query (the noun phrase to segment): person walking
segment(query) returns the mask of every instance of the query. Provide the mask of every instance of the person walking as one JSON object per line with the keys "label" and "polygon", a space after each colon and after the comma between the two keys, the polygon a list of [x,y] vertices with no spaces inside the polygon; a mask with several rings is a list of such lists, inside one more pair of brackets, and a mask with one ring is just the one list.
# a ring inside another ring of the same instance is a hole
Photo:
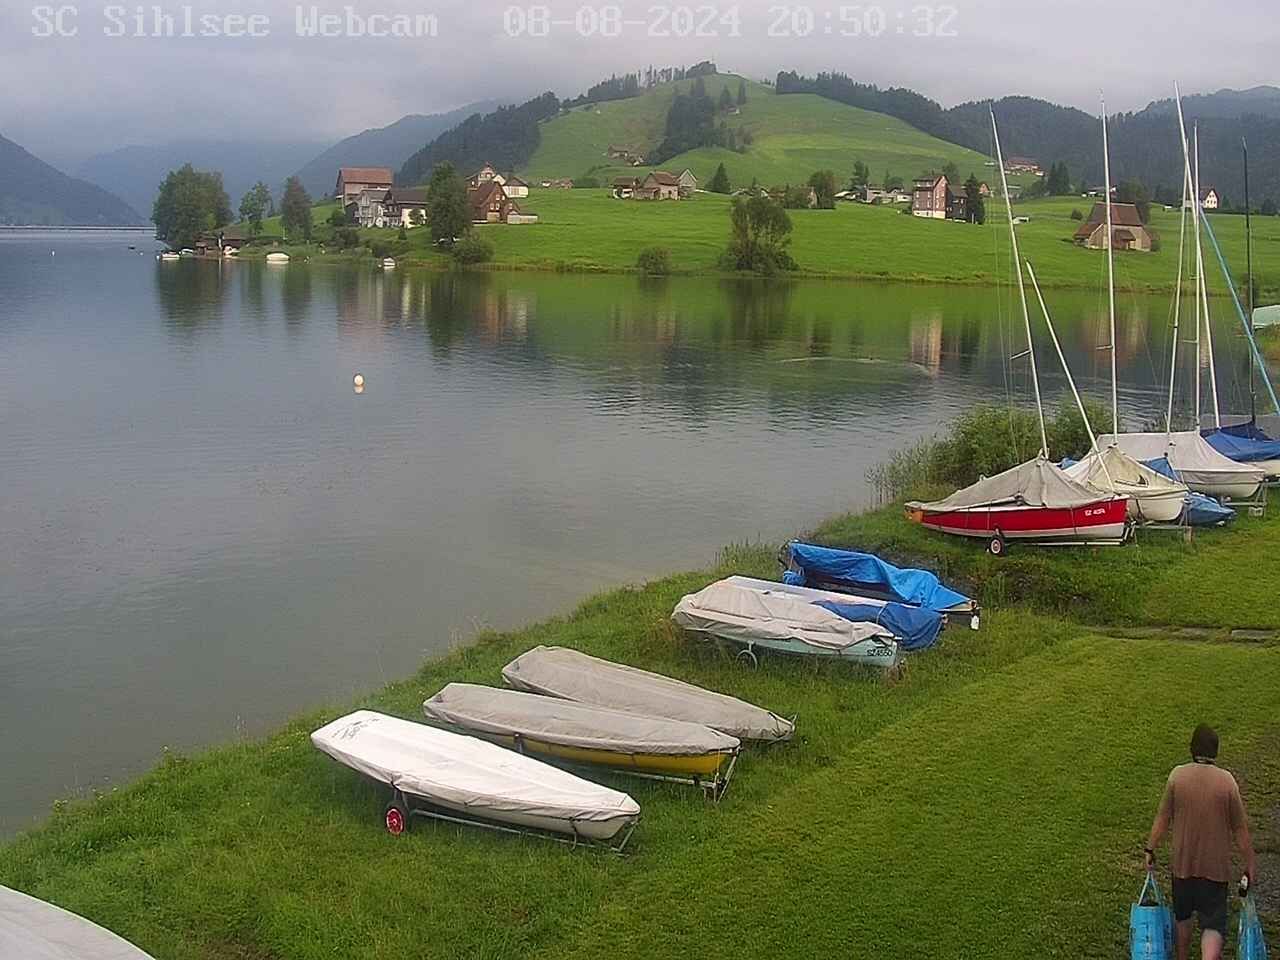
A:
{"label": "person walking", "polygon": [[1220,739],[1214,729],[1202,723],[1195,728],[1190,743],[1192,762],[1176,766],[1170,774],[1144,851],[1148,871],[1155,869],[1155,852],[1167,831],[1172,837],[1171,871],[1178,960],[1187,960],[1196,917],[1201,927],[1201,955],[1204,960],[1220,960],[1226,935],[1228,915],[1228,886],[1231,876],[1233,839],[1245,861],[1245,874],[1251,886],[1256,880],[1256,860],[1248,825],[1247,814],[1234,776],[1216,765]]}

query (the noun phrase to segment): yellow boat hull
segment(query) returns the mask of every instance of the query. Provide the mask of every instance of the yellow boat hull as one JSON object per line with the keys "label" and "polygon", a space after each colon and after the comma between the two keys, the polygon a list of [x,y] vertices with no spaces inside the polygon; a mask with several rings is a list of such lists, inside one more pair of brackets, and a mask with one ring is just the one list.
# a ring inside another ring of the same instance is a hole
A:
{"label": "yellow boat hull", "polygon": [[489,739],[530,755],[537,755],[572,763],[604,766],[645,774],[707,780],[717,780],[735,758],[733,753],[717,752],[695,755],[670,755],[635,753],[627,754],[603,750],[568,746],[520,737],[494,736]]}

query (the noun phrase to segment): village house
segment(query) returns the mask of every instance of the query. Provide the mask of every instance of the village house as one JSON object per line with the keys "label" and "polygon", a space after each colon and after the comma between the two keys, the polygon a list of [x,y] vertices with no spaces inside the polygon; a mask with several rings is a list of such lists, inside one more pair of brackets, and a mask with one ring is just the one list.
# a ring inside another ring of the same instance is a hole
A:
{"label": "village house", "polygon": [[474,189],[486,183],[496,180],[501,184],[504,181],[502,177],[492,165],[486,162],[481,168],[468,178],[467,186]]}
{"label": "village house", "polygon": [[979,183],[979,187],[978,192],[981,197],[986,198],[991,196],[991,190],[988,184],[984,181]]}
{"label": "village house", "polygon": [[945,219],[947,215],[949,189],[945,174],[921,178],[917,178],[914,182],[911,211],[913,216],[925,218]]}
{"label": "village house", "polygon": [[1010,156],[1005,159],[1005,173],[1028,173],[1038,176],[1043,176],[1043,171],[1038,161],[1032,158],[1020,156]]}
{"label": "village house", "polygon": [[606,154],[609,159],[619,160],[632,166],[638,166],[643,165],[645,159],[643,153],[628,148],[611,145],[607,149]]}
{"label": "village house", "polygon": [[513,213],[519,215],[520,209],[515,200],[508,196],[502,185],[491,179],[468,191],[468,201],[471,212],[472,221],[478,223],[505,223]]}
{"label": "village house", "polygon": [[[1112,248],[1116,250],[1135,250],[1149,252],[1152,248],[1152,236],[1142,221],[1136,205],[1127,203],[1111,203],[1112,234]],[[1076,244],[1093,249],[1106,249],[1106,203],[1095,203],[1088,218],[1076,231],[1073,238]]]}
{"label": "village house", "polygon": [[612,186],[612,196],[616,199],[630,199],[639,182],[637,178],[633,177],[619,177],[614,179]]}
{"label": "village house", "polygon": [[[1202,187],[1199,195],[1201,208],[1207,211],[1220,209],[1221,203],[1221,196],[1215,187],[1210,186],[1208,187]],[[1190,205],[1188,201],[1183,204],[1189,209]]]}
{"label": "village house", "polygon": [[387,225],[384,204],[389,192],[388,188],[364,189],[350,202],[344,206],[349,219],[361,228],[377,228]]}
{"label": "village house", "polygon": [[678,177],[678,193],[681,198],[687,198],[693,195],[697,188],[698,181],[695,175],[687,167]]}
{"label": "village house", "polygon": [[403,227],[407,229],[425,223],[427,214],[426,188],[393,188],[387,192],[382,204],[385,225]]}
{"label": "village house", "polygon": [[224,255],[229,256],[238,252],[240,248],[251,242],[252,237],[236,226],[229,226],[220,230],[203,232],[195,241],[192,248],[198,256],[213,256]]}
{"label": "village house", "polygon": [[383,167],[344,167],[339,170],[333,197],[345,208],[356,200],[364,190],[386,190],[392,187],[394,181],[392,169]]}
{"label": "village house", "polygon": [[527,198],[529,195],[529,184],[519,177],[514,174],[506,176],[503,183],[503,187],[508,196],[515,198]]}
{"label": "village house", "polygon": [[638,181],[632,192],[633,199],[642,200],[680,200],[680,178],[666,171],[653,171]]}

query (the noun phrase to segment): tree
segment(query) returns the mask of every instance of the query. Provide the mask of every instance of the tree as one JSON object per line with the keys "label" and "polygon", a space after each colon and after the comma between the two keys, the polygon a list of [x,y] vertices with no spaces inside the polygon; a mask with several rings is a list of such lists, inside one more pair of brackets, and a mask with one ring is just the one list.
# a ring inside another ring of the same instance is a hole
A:
{"label": "tree", "polygon": [[904,180],[899,176],[886,172],[883,184],[883,189],[887,191],[901,190],[904,186]]}
{"label": "tree", "polygon": [[740,79],[738,88],[737,99],[737,104],[739,107],[744,106],[747,102],[747,89],[745,79]]}
{"label": "tree", "polygon": [[766,196],[753,196],[749,198],[736,198],[730,211],[731,233],[729,245],[722,258],[722,265],[732,270],[744,270],[767,274],[794,269],[796,264],[787,251],[792,224],[788,214],[777,202]]}
{"label": "tree", "polygon": [[1148,222],[1150,210],[1150,198],[1146,187],[1142,182],[1135,179],[1130,179],[1119,182],[1115,189],[1115,202],[1134,204],[1137,208],[1140,219],[1144,225]]}
{"label": "tree", "polygon": [[281,203],[281,225],[286,237],[292,239],[300,235],[304,241],[310,241],[312,228],[311,199],[298,177],[293,176],[286,181]]}
{"label": "tree", "polygon": [[153,206],[152,220],[156,225],[158,237],[172,248],[180,248],[192,246],[202,233],[219,229],[232,221],[231,202],[225,191],[220,173],[197,171],[188,163],[178,170],[170,172],[162,184]]}
{"label": "tree", "polygon": [[1272,198],[1269,197],[1263,201],[1259,213],[1264,216],[1275,216],[1277,213],[1277,202]]}
{"label": "tree", "polygon": [[708,186],[708,191],[721,194],[727,194],[731,192],[731,184],[723,161],[718,166]]}
{"label": "tree", "polygon": [[1069,171],[1065,162],[1055,163],[1051,164],[1048,174],[1044,179],[1046,194],[1052,196],[1063,196],[1071,193],[1071,189]]}
{"label": "tree", "polygon": [[349,218],[345,210],[341,206],[337,206],[331,213],[327,221],[329,226],[335,230],[335,231],[349,225]]}
{"label": "tree", "polygon": [[410,211],[409,220],[410,226],[415,228],[423,226],[426,222],[426,218],[422,209],[415,208]]}
{"label": "tree", "polygon": [[943,166],[941,171],[942,175],[946,177],[949,183],[954,184],[959,182],[959,171],[957,166],[953,161],[948,161]]}
{"label": "tree", "polygon": [[852,174],[849,183],[851,189],[859,189],[864,187],[870,182],[870,172],[868,166],[859,159],[854,161]]}
{"label": "tree", "polygon": [[451,246],[455,240],[464,237],[471,228],[471,219],[465,184],[450,163],[444,162],[434,168],[427,190],[428,220],[433,241]]}
{"label": "tree", "polygon": [[966,214],[969,222],[979,224],[985,223],[985,202],[981,192],[981,185],[972,171],[964,185],[966,201]]}
{"label": "tree", "polygon": [[732,110],[734,103],[733,98],[727,86],[722,88],[718,101],[718,108],[721,113],[726,113]]}
{"label": "tree", "polygon": [[272,202],[270,190],[264,182],[259,181],[245,195],[241,201],[239,211],[241,219],[248,222],[254,237],[262,232],[264,217]]}
{"label": "tree", "polygon": [[815,171],[808,180],[808,184],[813,190],[816,200],[816,206],[820,209],[835,209],[835,195],[837,188],[835,176],[833,172],[829,170]]}

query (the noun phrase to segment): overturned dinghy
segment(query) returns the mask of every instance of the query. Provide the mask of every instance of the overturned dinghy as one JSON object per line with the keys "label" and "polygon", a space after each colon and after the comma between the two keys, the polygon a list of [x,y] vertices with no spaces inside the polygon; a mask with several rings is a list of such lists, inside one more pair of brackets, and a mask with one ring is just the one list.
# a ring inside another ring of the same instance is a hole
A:
{"label": "overturned dinghy", "polygon": [[647,716],[532,693],[453,682],[422,704],[427,720],[494,741],[525,753],[571,763],[605,766],[636,775],[702,785],[717,797],[728,783],[741,744],[738,739],[698,723]]}
{"label": "overturned dinghy", "polygon": [[150,956],[117,935],[74,913],[7,887],[0,886],[0,957],[16,960],[153,960]]}
{"label": "overturned dinghy", "polygon": [[937,576],[926,570],[898,567],[872,554],[791,541],[784,546],[780,561],[785,568],[784,583],[915,606],[945,615],[969,615],[976,629],[979,610],[977,602],[943,585]]}
{"label": "overturned dinghy", "polygon": [[1128,499],[1127,514],[1131,520],[1153,523],[1173,523],[1182,515],[1188,490],[1185,484],[1163,475],[1125,453],[1116,446],[1109,445],[1087,455],[1081,460],[1064,468],[1064,472],[1068,477],[1089,488],[1104,494],[1113,492]]}
{"label": "overturned dinghy", "polygon": [[396,836],[407,829],[411,814],[516,832],[534,830],[571,838],[624,845],[641,811],[631,796],[579,778],[555,767],[482,740],[362,709],[336,720],[310,734],[314,746],[339,762],[393,789],[393,798],[385,812],[387,829]]}
{"label": "overturned dinghy", "polygon": [[1218,452],[1196,430],[1169,433],[1131,433],[1098,436],[1099,446],[1116,445],[1133,459],[1147,461],[1166,458],[1180,481],[1192,490],[1216,498],[1232,500],[1249,500],[1257,495],[1264,479],[1264,472],[1256,467],[1236,462]]}
{"label": "overturned dinghy", "polygon": [[794,732],[794,723],[764,709],[738,699],[658,674],[594,657],[569,648],[539,646],[512,660],[502,671],[504,680],[517,689],[610,708],[632,714],[681,720],[701,724],[742,740],[773,742],[790,739]]}

